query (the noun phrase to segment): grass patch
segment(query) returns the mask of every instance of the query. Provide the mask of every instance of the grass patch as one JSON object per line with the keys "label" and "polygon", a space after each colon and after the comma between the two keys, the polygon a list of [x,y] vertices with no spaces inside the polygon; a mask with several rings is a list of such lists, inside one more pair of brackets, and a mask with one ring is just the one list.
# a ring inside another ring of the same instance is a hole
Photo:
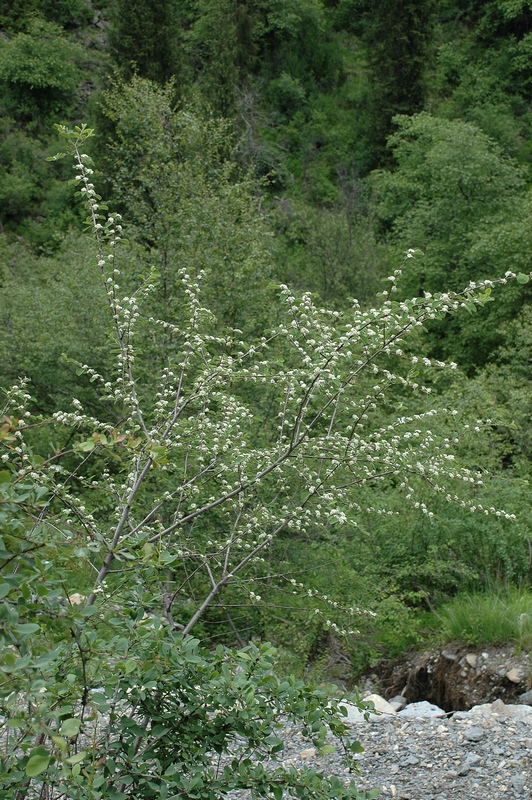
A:
{"label": "grass patch", "polygon": [[483,593],[462,593],[440,609],[438,614],[442,627],[442,632],[447,640],[461,640],[469,644],[480,646],[485,645],[502,645],[511,643],[526,651],[532,649],[532,591],[510,588]]}

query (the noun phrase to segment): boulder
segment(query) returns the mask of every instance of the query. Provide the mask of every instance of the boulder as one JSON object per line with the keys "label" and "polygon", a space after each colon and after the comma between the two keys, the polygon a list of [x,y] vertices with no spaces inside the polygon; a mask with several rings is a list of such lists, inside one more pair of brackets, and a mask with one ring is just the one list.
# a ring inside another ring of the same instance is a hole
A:
{"label": "boulder", "polygon": [[374,704],[375,710],[383,714],[390,714],[395,715],[395,711],[391,704],[378,694],[370,694],[363,698],[363,702],[370,702]]}
{"label": "boulder", "polygon": [[[392,706],[383,698],[379,695],[375,694],[370,694],[363,699],[363,702],[372,702],[376,713],[372,712],[365,712],[370,715],[368,720],[372,722],[386,720],[390,715],[395,716],[396,713]],[[357,724],[366,722],[365,713],[352,703],[348,702],[344,702],[339,705],[344,707],[347,711],[346,723],[351,724]]]}
{"label": "boulder", "polygon": [[521,694],[518,699],[520,704],[531,705],[532,705],[532,690],[526,692]]}
{"label": "boulder", "polygon": [[427,718],[446,717],[446,712],[437,706],[426,701],[421,701],[407,705],[405,708],[398,712],[397,716],[402,719]]}
{"label": "boulder", "polygon": [[492,703],[487,703],[474,706],[468,711],[457,712],[453,715],[453,719],[477,719],[489,723],[489,718],[502,719],[516,719],[528,724],[532,724],[532,706],[525,704],[505,704],[502,700],[498,699]]}

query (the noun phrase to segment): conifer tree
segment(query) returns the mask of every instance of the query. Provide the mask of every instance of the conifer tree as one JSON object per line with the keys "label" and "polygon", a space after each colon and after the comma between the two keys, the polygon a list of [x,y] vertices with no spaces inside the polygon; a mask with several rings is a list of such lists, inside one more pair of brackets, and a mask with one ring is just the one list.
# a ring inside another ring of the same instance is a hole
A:
{"label": "conifer tree", "polygon": [[364,28],[364,37],[367,45],[369,72],[372,85],[371,132],[375,165],[382,165],[386,158],[386,138],[393,130],[392,120],[395,115],[402,114],[411,115],[423,109],[426,91],[425,77],[430,50],[431,26],[433,11],[433,0],[370,0]]}
{"label": "conifer tree", "polygon": [[199,82],[204,96],[215,112],[229,118],[235,111],[236,89],[245,79],[251,69],[259,49],[254,39],[252,5],[244,0],[199,0],[197,7],[198,15],[191,32],[191,40],[196,58],[199,64]]}
{"label": "conifer tree", "polygon": [[114,59],[127,77],[136,71],[140,76],[163,84],[178,72],[178,24],[172,0],[115,0],[112,16],[112,25],[109,39],[110,49]]}

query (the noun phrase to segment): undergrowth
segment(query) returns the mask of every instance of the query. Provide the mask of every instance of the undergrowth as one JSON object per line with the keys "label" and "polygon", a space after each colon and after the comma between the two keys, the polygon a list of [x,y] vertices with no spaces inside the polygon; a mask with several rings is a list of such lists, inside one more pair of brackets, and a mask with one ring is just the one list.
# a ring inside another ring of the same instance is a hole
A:
{"label": "undergrowth", "polygon": [[453,600],[440,609],[438,615],[445,640],[461,640],[475,646],[512,644],[523,650],[532,649],[532,594],[530,590],[511,587],[483,593],[465,593],[457,595]]}

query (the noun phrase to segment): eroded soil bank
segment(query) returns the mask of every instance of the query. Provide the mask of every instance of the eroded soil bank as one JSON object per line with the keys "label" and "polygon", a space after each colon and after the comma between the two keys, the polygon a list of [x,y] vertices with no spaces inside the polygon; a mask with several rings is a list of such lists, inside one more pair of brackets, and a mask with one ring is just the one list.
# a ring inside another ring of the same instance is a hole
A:
{"label": "eroded soil bank", "polygon": [[433,651],[411,654],[398,661],[377,668],[366,683],[388,699],[396,695],[403,695],[409,703],[427,700],[447,711],[467,710],[474,706],[500,699],[507,703],[531,702],[532,698],[520,699],[532,686],[532,660],[528,653],[514,651],[511,647],[498,648],[490,647],[478,649],[459,643],[454,643]]}

